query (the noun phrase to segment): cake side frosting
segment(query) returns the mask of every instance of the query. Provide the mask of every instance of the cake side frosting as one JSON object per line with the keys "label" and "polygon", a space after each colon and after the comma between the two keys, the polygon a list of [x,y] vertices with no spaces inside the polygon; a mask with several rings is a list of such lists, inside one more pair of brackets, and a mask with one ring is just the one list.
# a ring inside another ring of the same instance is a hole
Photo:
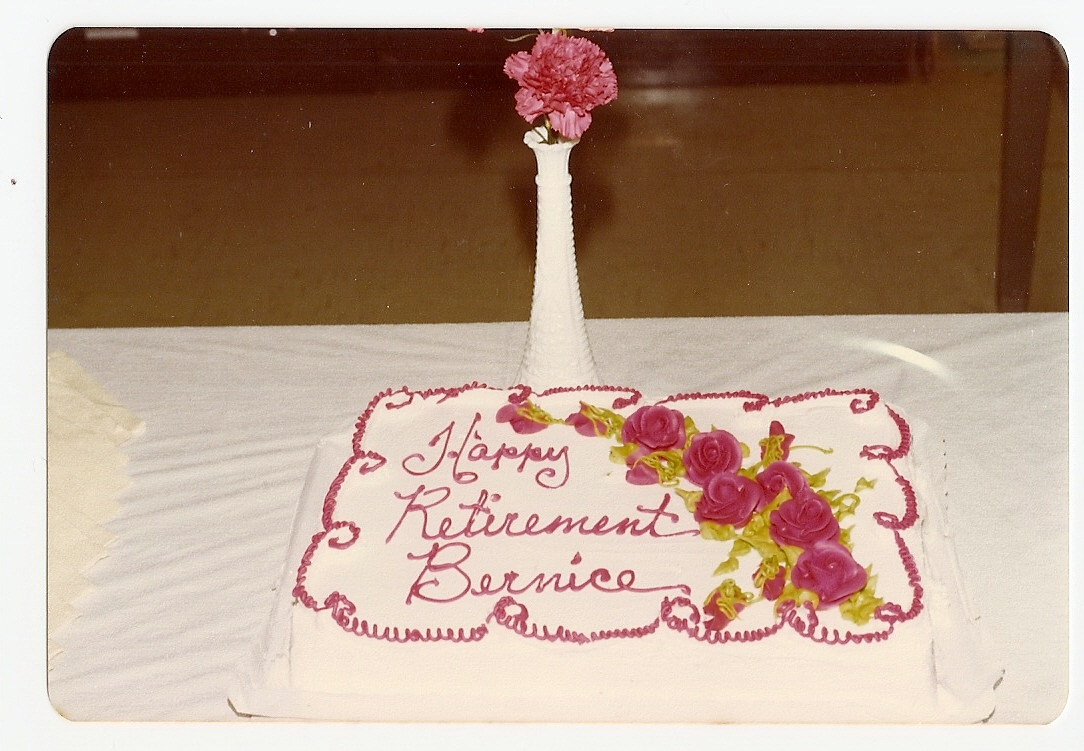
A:
{"label": "cake side frosting", "polygon": [[973,721],[989,714],[989,692],[944,657],[970,634],[945,579],[943,523],[924,511],[936,493],[913,460],[912,442],[928,445],[903,416],[870,390],[806,392],[777,398],[751,392],[683,393],[652,402],[633,389],[599,386],[534,393],[525,387],[497,389],[474,383],[450,389],[389,389],[373,397],[352,429],[321,440],[306,480],[269,629],[230,696],[239,711],[280,717],[396,721],[533,721],[826,722]]}

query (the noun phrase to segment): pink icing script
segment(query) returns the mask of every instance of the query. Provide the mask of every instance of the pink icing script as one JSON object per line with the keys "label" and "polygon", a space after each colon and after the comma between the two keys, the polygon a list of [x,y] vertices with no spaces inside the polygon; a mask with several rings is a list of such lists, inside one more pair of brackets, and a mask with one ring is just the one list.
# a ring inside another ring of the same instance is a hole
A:
{"label": "pink icing script", "polygon": [[461,463],[482,463],[495,472],[504,467],[513,466],[521,474],[530,463],[545,465],[535,475],[535,481],[541,488],[556,489],[564,486],[568,479],[570,471],[567,446],[543,449],[530,443],[523,447],[511,446],[505,442],[492,449],[484,442],[476,427],[483,417],[477,412],[464,434],[458,449],[449,449],[456,425],[454,420],[431,439],[427,445],[431,448],[439,446],[439,450],[430,456],[420,452],[408,455],[402,462],[403,469],[412,475],[422,476],[435,472],[447,458],[452,461],[451,469],[453,478],[457,483],[468,484],[479,480],[479,473],[461,468]]}

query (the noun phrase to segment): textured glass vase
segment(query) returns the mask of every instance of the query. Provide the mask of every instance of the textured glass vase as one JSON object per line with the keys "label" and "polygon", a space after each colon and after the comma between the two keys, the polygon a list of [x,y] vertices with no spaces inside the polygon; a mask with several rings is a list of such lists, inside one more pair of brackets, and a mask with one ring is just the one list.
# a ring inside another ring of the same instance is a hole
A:
{"label": "textured glass vase", "polygon": [[542,130],[527,131],[523,141],[534,151],[537,164],[537,224],[536,257],[531,315],[526,346],[516,383],[529,385],[537,393],[551,388],[599,385],[599,381],[586,330],[580,293],[574,243],[569,158],[576,141],[546,144]]}

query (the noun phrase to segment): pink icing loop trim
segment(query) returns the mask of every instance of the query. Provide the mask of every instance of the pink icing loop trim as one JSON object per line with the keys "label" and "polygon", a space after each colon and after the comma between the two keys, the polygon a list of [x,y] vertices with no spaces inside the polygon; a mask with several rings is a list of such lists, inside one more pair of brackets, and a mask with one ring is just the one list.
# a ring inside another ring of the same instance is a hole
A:
{"label": "pink icing loop trim", "polygon": [[401,409],[411,405],[416,397],[426,400],[436,396],[438,404],[458,396],[468,391],[481,389],[486,390],[497,390],[475,380],[460,387],[442,388],[436,388],[414,391],[404,386],[397,390],[388,390],[377,396],[374,401],[378,401],[382,398],[394,395],[401,395],[405,397],[404,401],[398,402],[387,401],[386,409]]}
{"label": "pink icing loop trim", "polygon": [[914,618],[923,610],[922,598],[924,593],[916,561],[898,531],[894,531],[896,544],[913,593],[912,601],[910,607],[907,611],[903,611],[902,607],[894,603],[886,603],[880,606],[875,613],[873,617],[890,624],[906,621]]}
{"label": "pink icing loop trim", "polygon": [[914,525],[918,519],[917,497],[911,484],[896,468],[892,461],[888,459],[883,459],[893,472],[896,484],[900,487],[904,500],[904,516],[900,518],[886,512],[875,512],[873,517],[879,525],[888,529],[897,530],[907,529]]}
{"label": "pink icing loop trim", "polygon": [[880,400],[877,392],[867,389],[838,390],[827,388],[819,391],[803,393],[781,397],[768,401],[774,406],[780,406],[784,404],[801,402],[829,397],[856,396],[850,403],[849,407],[854,414],[860,414],[872,410]]}
{"label": "pink icing loop trim", "polygon": [[[521,620],[525,620],[529,617],[529,613],[525,605],[517,602],[510,596],[503,596],[496,604],[488,619],[494,619],[503,624],[506,624]],[[511,607],[514,612],[508,612]]]}
{"label": "pink icing loop trim", "polygon": [[[816,611],[810,603],[805,603],[802,609],[792,608],[785,617],[791,627],[799,634],[815,642],[834,645],[854,643],[867,643],[883,641],[891,635],[894,629],[894,624],[890,624],[886,630],[874,632],[866,632],[859,634],[848,631],[842,634],[836,629],[829,629],[820,625]],[[804,620],[801,615],[803,609],[806,616]]]}
{"label": "pink icing loop trim", "polygon": [[910,426],[901,416],[890,408],[886,406],[886,411],[896,424],[900,434],[900,443],[894,448],[882,445],[866,446],[861,455],[872,459],[882,459],[887,461],[904,457],[910,452],[912,437]]}
{"label": "pink icing loop trim", "polygon": [[521,385],[513,386],[507,400],[514,404],[521,404],[529,399],[533,391],[529,386]]}
{"label": "pink icing loop trim", "polygon": [[[389,389],[379,393],[373,397],[355,424],[355,433],[352,440],[352,447],[355,454],[362,454],[361,444],[366,428],[371,417],[376,408],[377,404],[384,400],[389,399],[395,394],[407,392],[405,387],[398,392]],[[408,402],[412,400],[413,396],[410,396]]]}
{"label": "pink icing loop trim", "polygon": [[487,618],[487,622],[493,621],[520,636],[547,642],[564,642],[578,644],[586,644],[599,641],[617,639],[642,638],[655,632],[661,623],[659,617],[643,626],[594,631],[587,634],[559,625],[552,630],[546,625],[540,626],[530,622],[527,608],[512,597],[507,596],[500,599]]}
{"label": "pink icing loop trim", "polygon": [[739,399],[747,400],[743,407],[746,412],[758,411],[769,403],[769,399],[766,395],[744,390],[725,392],[690,392],[676,394],[658,402],[659,405],[681,401],[704,400]]}
{"label": "pink icing loop trim", "polygon": [[[746,399],[743,409],[748,412],[758,412],[769,406],[778,407],[787,404],[832,397],[856,396],[850,402],[849,407],[854,414],[860,414],[874,409],[880,400],[879,393],[869,389],[838,390],[826,388],[819,391],[802,393],[780,397],[773,399],[763,394],[745,390],[726,392],[699,392],[679,393],[657,403],[662,404],[679,401],[706,399],[726,399],[737,398]],[[902,423],[902,419],[897,419],[897,423]]]}
{"label": "pink icing loop trim", "polygon": [[[352,522],[348,521],[334,522],[327,531],[327,541],[329,546],[338,550],[343,550],[349,548],[356,542],[360,535],[360,530],[358,526]],[[345,540],[336,534],[343,530],[347,531],[349,535]]]}
{"label": "pink icing loop trim", "polygon": [[616,397],[612,403],[611,408],[615,410],[623,409],[629,407],[634,406],[640,402],[642,396],[638,391],[633,391],[630,397]]}
{"label": "pink icing loop trim", "polygon": [[311,607],[316,612],[330,610],[332,619],[346,632],[378,640],[399,643],[434,642],[443,641],[459,643],[480,641],[489,631],[484,624],[468,629],[437,629],[427,628],[423,630],[415,628],[383,627],[355,617],[356,607],[348,598],[338,592],[333,592],[326,598],[322,607]]}
{"label": "pink icing loop trim", "polygon": [[[779,631],[783,626],[786,619],[776,621],[772,626],[750,630],[722,630],[718,631],[705,628],[701,625],[700,610],[687,597],[665,598],[661,607],[660,618],[671,630],[681,633],[695,640],[710,644],[723,644],[731,642],[756,642],[769,637]],[[683,617],[674,612],[675,607],[687,609],[692,612]]]}
{"label": "pink icing loop trim", "polygon": [[378,453],[374,452],[364,452],[358,455],[359,462],[357,468],[359,474],[365,475],[376,471],[382,467],[387,463],[387,459]]}
{"label": "pink icing loop trim", "polygon": [[613,409],[620,409],[637,404],[642,399],[642,394],[638,390],[622,387],[589,385],[576,387],[555,387],[536,393],[528,386],[521,384],[513,387],[508,397],[508,401],[514,404],[521,404],[529,399],[532,395],[541,398],[557,394],[582,392],[624,394],[614,398]]}

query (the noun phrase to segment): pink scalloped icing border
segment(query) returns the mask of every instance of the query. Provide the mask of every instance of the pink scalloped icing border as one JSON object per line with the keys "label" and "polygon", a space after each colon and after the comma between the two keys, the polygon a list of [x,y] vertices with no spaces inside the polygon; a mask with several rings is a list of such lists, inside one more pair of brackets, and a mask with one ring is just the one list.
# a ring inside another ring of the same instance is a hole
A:
{"label": "pink scalloped icing border", "polygon": [[[321,605],[305,588],[306,575],[318,546],[328,537],[328,546],[341,549],[352,545],[361,533],[354,522],[333,520],[337,495],[350,472],[355,469],[363,474],[377,470],[387,461],[381,454],[363,449],[362,443],[368,423],[380,403],[386,399],[385,409],[400,409],[413,404],[415,398],[429,399],[437,395],[439,404],[473,390],[508,391],[511,403],[522,403],[533,395],[541,397],[556,393],[626,394],[614,397],[613,410],[637,404],[643,396],[638,390],[611,386],[560,387],[537,393],[524,384],[502,390],[476,382],[457,387],[413,391],[408,388],[388,389],[375,395],[356,421],[351,453],[325,495],[321,516],[322,529],[313,536],[299,564],[292,596],[314,612],[329,611],[333,621],[348,633],[393,643],[410,643],[444,641],[463,643],[483,641],[492,623],[522,637],[541,641],[580,644],[616,639],[642,638],[655,634],[662,625],[702,643],[756,642],[771,636],[786,626],[814,642],[837,645],[883,641],[890,636],[898,623],[913,619],[923,610],[923,589],[916,561],[900,532],[918,522],[917,500],[912,485],[893,463],[909,454],[912,438],[911,428],[899,413],[883,405],[900,432],[898,446],[866,445],[859,455],[872,461],[884,461],[891,470],[905,500],[903,517],[879,511],[872,516],[879,525],[892,531],[913,596],[907,611],[899,603],[883,603],[872,616],[886,625],[883,630],[863,633],[843,632],[821,626],[816,612],[808,602],[800,607],[791,602],[779,604],[779,618],[769,627],[750,630],[712,630],[701,627],[701,610],[686,597],[662,597],[657,618],[643,625],[585,633],[559,625],[554,629],[531,622],[527,608],[510,596],[501,597],[481,623],[467,629],[384,626],[356,617],[356,605],[340,592],[332,592]],[[749,412],[822,398],[854,396],[849,406],[855,415],[875,408],[880,401],[880,394],[868,389],[839,390],[826,389],[775,398],[749,391],[678,393],[655,403],[660,404],[695,400],[746,399],[743,409]]]}

